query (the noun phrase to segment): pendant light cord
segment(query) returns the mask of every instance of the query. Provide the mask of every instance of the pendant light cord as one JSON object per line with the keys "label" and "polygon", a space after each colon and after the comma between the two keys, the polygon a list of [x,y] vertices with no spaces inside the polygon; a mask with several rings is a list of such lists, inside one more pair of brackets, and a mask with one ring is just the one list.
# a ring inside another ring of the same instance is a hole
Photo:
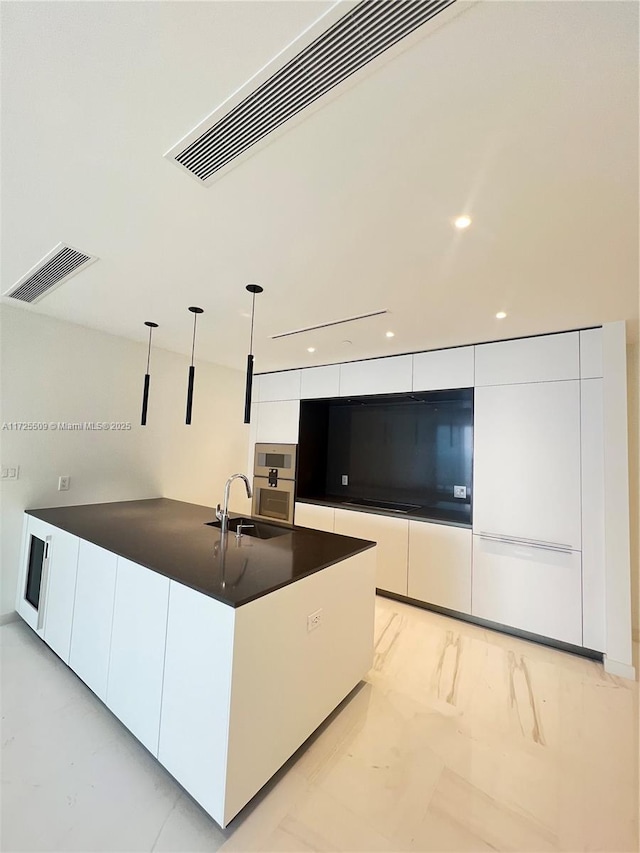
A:
{"label": "pendant light cord", "polygon": [[255,291],[252,295],[252,303],[251,322],[250,345],[250,355],[253,351],[253,340],[254,328],[255,306],[255,300],[256,294]]}
{"label": "pendant light cord", "polygon": [[147,375],[149,373],[150,361],[151,339],[152,333],[152,327],[149,327],[149,339],[148,350],[147,367],[146,371]]}
{"label": "pendant light cord", "polygon": [[196,331],[197,313],[194,313],[194,319],[193,336],[192,345],[191,364],[193,367],[195,345]]}

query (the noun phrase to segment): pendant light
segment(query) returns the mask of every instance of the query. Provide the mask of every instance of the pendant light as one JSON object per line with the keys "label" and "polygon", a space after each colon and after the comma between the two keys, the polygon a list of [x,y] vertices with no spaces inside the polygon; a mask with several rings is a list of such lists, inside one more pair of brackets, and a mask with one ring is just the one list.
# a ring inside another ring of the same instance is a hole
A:
{"label": "pendant light", "polygon": [[191,364],[189,370],[188,386],[185,423],[190,426],[192,419],[192,412],[193,394],[195,373],[194,358],[196,331],[197,315],[204,313],[203,309],[199,307],[189,307],[188,310],[194,314],[194,320],[192,344]]}
{"label": "pendant light", "polygon": [[149,335],[148,350],[147,367],[144,379],[143,398],[142,402],[141,425],[144,426],[147,422],[147,414],[150,380],[150,375],[149,371],[150,367],[150,357],[152,333],[153,329],[158,327],[157,323],[149,321],[145,321],[145,325],[149,328]]}
{"label": "pendant light", "polygon": [[250,284],[245,287],[252,295],[251,327],[250,346],[250,352],[247,358],[245,399],[244,424],[250,423],[251,406],[253,371],[253,338],[255,305],[255,295],[263,292],[263,288],[256,284]]}

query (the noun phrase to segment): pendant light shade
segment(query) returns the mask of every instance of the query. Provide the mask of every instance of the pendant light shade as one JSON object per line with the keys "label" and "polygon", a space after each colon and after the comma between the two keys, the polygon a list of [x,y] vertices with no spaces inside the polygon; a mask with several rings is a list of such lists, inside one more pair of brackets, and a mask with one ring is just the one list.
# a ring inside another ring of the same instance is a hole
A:
{"label": "pendant light shade", "polygon": [[143,427],[147,422],[147,415],[150,381],[150,358],[152,333],[153,329],[158,327],[157,323],[149,321],[145,321],[145,325],[149,328],[149,335],[148,350],[147,367],[144,379],[143,397],[142,401],[141,424]]}
{"label": "pendant light shade", "polygon": [[249,425],[250,421],[252,394],[253,368],[254,360],[252,351],[253,347],[254,313],[255,314],[255,295],[263,292],[263,288],[256,284],[250,284],[245,287],[252,295],[251,326],[250,347],[250,351],[247,357],[246,379],[245,400],[244,423]]}
{"label": "pendant light shade", "polygon": [[185,424],[190,425],[192,421],[192,413],[193,397],[195,374],[194,358],[196,331],[197,315],[203,313],[203,309],[199,307],[189,307],[188,310],[194,314],[194,320],[192,344],[191,364],[189,369]]}

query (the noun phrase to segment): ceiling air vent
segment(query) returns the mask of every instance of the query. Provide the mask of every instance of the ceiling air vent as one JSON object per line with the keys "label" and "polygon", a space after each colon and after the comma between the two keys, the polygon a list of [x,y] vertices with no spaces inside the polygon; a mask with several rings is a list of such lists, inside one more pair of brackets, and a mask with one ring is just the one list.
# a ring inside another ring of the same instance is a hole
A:
{"label": "ceiling air vent", "polygon": [[452,4],[456,0],[363,0],[299,52],[212,125],[202,132],[195,131],[186,138],[192,140],[185,146],[183,141],[166,154],[203,182],[264,137],[393,45]]}
{"label": "ceiling air vent", "polygon": [[97,258],[90,256],[62,243],[60,243],[44,257],[7,291],[2,295],[28,303],[33,303],[38,301],[59,285],[94,262]]}

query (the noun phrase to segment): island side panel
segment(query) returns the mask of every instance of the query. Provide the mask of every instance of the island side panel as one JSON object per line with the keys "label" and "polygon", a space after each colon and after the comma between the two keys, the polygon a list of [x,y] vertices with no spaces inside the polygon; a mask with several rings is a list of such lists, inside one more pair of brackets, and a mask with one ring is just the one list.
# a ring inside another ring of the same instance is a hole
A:
{"label": "island side panel", "polygon": [[[374,625],[376,549],[372,548],[236,609],[227,776],[224,821],[225,826],[364,677],[372,666]],[[319,610],[320,625],[308,631],[308,618]]]}
{"label": "island side panel", "polygon": [[158,758],[163,765],[191,795],[219,824],[223,824],[224,789],[225,784],[235,609],[171,580],[170,587]]}

